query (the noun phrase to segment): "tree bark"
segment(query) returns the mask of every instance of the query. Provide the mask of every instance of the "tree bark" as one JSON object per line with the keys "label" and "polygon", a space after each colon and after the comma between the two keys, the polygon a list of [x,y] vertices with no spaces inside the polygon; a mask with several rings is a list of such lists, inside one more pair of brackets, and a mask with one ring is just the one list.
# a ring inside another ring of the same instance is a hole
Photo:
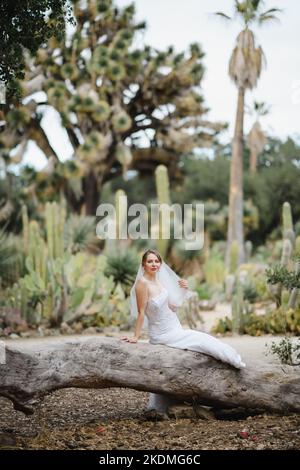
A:
{"label": "tree bark", "polygon": [[116,339],[102,337],[74,338],[69,339],[41,340],[6,343],[4,364],[0,364],[0,394],[13,402],[15,409],[20,410],[27,414],[33,413],[35,407],[44,396],[55,390],[71,387],[98,389],[116,387],[124,387],[161,394],[171,399],[183,401],[191,401],[196,404],[225,408],[240,407],[283,413],[300,412],[300,382],[299,367],[267,365],[260,363],[242,370],[238,370],[213,358],[200,353],[173,348],[162,345],[152,345],[143,343],[129,344]]}
{"label": "tree bark", "polygon": [[59,160],[58,156],[53,148],[50,143],[46,134],[44,130],[41,126],[37,119],[33,118],[31,121],[30,127],[28,129],[28,134],[27,132],[28,139],[31,139],[35,141],[39,148],[43,151],[47,158],[51,157],[49,156],[53,156],[58,160]]}
{"label": "tree bark", "polygon": [[257,154],[256,150],[252,149],[250,152],[250,166],[249,171],[250,169],[250,175],[254,176],[256,174],[257,168]]}
{"label": "tree bark", "polygon": [[243,150],[244,146],[243,139],[244,111],[245,88],[240,87],[238,93],[238,98],[235,129],[232,145],[232,152],[230,176],[229,201],[229,211],[227,236],[226,265],[228,269],[230,262],[230,250],[233,241],[237,241],[238,245],[238,265],[244,262],[244,244],[243,221]]}
{"label": "tree bark", "polygon": [[97,208],[100,202],[101,185],[99,181],[93,171],[90,172],[83,180],[84,205],[85,209],[85,214],[95,216]]}

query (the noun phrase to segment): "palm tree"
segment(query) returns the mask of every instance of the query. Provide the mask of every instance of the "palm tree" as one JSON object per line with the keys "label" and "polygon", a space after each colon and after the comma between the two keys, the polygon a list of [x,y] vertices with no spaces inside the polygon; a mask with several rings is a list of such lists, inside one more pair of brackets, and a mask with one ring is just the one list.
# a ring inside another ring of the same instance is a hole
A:
{"label": "palm tree", "polygon": [[273,20],[277,20],[276,14],[282,10],[277,8],[273,8],[263,11],[265,0],[251,0],[241,1],[235,0],[234,5],[234,13],[233,18],[222,12],[216,12],[215,14],[227,20],[232,20],[237,18],[242,21],[243,27],[236,40],[236,44],[231,56],[229,64],[229,76],[234,82],[238,89],[238,97],[234,135],[232,143],[232,151],[229,198],[229,214],[227,236],[226,265],[229,266],[230,251],[233,240],[238,243],[238,264],[242,263],[244,259],[243,209],[243,164],[242,160],[244,144],[243,139],[245,93],[247,89],[252,89],[256,86],[263,67],[264,55],[261,46],[256,47],[254,34],[249,25],[256,24],[260,25]]}
{"label": "palm tree", "polygon": [[257,168],[257,161],[258,157],[264,148],[267,142],[267,138],[265,133],[263,130],[259,121],[260,117],[265,115],[269,113],[269,107],[263,102],[257,102],[255,101],[253,105],[253,109],[250,110],[250,114],[255,114],[256,118],[254,123],[251,129],[248,134],[247,139],[247,144],[250,151],[250,159],[249,170],[251,175],[254,176],[256,172]]}

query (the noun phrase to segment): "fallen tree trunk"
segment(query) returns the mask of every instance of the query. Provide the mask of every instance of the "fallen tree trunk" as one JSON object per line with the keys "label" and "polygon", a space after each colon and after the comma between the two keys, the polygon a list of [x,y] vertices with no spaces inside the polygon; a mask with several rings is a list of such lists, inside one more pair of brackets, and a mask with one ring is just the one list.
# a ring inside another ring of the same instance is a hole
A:
{"label": "fallen tree trunk", "polygon": [[60,339],[6,343],[6,364],[0,364],[0,394],[13,402],[15,409],[20,410],[27,414],[33,413],[35,407],[44,396],[55,390],[71,387],[99,389],[113,387],[125,387],[162,394],[172,399],[223,408],[241,407],[283,413],[300,412],[300,378],[299,369],[288,366],[257,364],[257,366],[239,370],[203,354],[190,351],[185,351],[161,345],[152,345],[145,343],[130,344],[117,339],[102,337]]}

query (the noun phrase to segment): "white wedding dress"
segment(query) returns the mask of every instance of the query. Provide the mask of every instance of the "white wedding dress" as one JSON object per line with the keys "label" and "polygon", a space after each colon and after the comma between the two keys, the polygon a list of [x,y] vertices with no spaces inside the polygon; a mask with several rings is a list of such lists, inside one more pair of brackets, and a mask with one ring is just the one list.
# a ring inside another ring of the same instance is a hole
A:
{"label": "white wedding dress", "polygon": [[[181,325],[176,313],[169,308],[168,293],[167,289],[162,288],[160,294],[149,300],[146,307],[145,312],[148,322],[149,343],[154,344],[163,344],[170,347],[194,351],[206,354],[229,364],[238,369],[245,367],[239,354],[230,346],[208,334],[198,331],[190,329],[184,329]],[[167,399],[162,395],[154,393],[150,393],[147,409],[154,409],[160,412],[165,412],[167,407]]]}

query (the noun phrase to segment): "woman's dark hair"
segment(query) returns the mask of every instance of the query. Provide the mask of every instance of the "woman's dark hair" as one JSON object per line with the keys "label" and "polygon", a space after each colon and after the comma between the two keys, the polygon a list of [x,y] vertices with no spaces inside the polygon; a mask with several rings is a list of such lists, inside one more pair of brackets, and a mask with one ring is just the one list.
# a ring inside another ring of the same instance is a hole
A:
{"label": "woman's dark hair", "polygon": [[154,254],[159,260],[161,264],[162,262],[162,258],[160,254],[157,250],[153,249],[149,249],[143,254],[142,259],[142,265],[144,265],[146,261],[149,254]]}

